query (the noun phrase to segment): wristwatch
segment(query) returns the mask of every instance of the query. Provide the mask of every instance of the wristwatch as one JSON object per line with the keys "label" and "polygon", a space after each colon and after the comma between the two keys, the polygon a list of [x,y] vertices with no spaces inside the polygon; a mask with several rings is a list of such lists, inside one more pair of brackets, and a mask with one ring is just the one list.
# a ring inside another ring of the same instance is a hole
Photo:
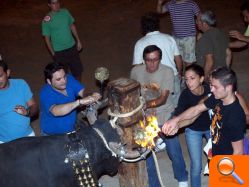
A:
{"label": "wristwatch", "polygon": [[29,117],[30,117],[30,108],[28,108],[30,107],[26,108],[26,113],[27,111],[26,116]]}

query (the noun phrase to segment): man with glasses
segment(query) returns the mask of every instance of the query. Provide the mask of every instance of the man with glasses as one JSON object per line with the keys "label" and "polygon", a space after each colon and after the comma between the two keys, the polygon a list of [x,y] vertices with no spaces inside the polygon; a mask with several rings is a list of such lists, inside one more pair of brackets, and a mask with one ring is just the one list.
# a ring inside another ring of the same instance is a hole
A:
{"label": "man with glasses", "polygon": [[163,33],[160,32],[160,23],[157,13],[152,12],[148,12],[150,13],[147,13],[141,17],[141,26],[144,36],[137,41],[134,48],[133,63],[133,65],[144,63],[143,60],[143,51],[146,46],[151,45],[155,45],[159,47],[162,51],[162,56],[161,63],[173,69],[174,75],[174,92],[173,96],[175,107],[177,106],[178,101],[180,94],[180,81],[182,74],[182,59],[179,52],[176,42],[173,37],[167,34]]}
{"label": "man with glasses", "polygon": [[57,62],[64,63],[70,70],[74,77],[80,81],[81,79],[81,75],[83,71],[83,67],[80,59],[78,51],[82,50],[82,45],[78,35],[76,27],[74,23],[75,21],[74,19],[68,10],[64,8],[60,8],[60,4],[59,0],[48,0],[48,5],[51,11],[44,17],[42,24],[42,34],[44,37],[47,47],[53,58]]}
{"label": "man with glasses", "polygon": [[[144,48],[143,57],[145,64],[135,66],[132,70],[130,75],[131,79],[137,80],[141,85],[141,92],[146,101],[146,113],[149,115],[156,115],[158,121],[159,127],[163,125],[164,121],[170,118],[174,109],[174,105],[172,95],[174,84],[174,73],[172,69],[160,63],[162,58],[162,52],[160,48],[155,45],[150,45]],[[188,174],[185,167],[185,163],[182,154],[182,152],[179,141],[177,135],[163,140],[167,146],[167,152],[172,162],[174,173],[175,178],[179,181],[179,186],[187,186]],[[160,186],[158,178],[157,177],[153,159],[150,155],[146,161],[149,179],[149,186],[152,187],[156,186]]]}

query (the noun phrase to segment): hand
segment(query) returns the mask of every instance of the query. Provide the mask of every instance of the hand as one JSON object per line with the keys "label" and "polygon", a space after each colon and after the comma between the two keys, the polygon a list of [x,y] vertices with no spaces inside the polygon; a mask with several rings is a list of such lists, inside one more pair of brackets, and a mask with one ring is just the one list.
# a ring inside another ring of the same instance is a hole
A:
{"label": "hand", "polygon": [[98,100],[101,99],[102,96],[98,93],[96,92],[95,91],[92,95],[93,98],[94,96],[96,102]]}
{"label": "hand", "polygon": [[82,99],[79,99],[80,106],[81,105],[88,105],[99,100],[101,97],[102,96],[98,93],[93,93],[93,94]]}
{"label": "hand", "polygon": [[82,45],[80,41],[78,41],[77,44],[77,49],[79,52],[82,48]]}
{"label": "hand", "polygon": [[229,36],[233,38],[235,38],[239,40],[243,40],[244,36],[245,35],[241,34],[239,31],[233,30],[229,32]]}
{"label": "hand", "polygon": [[24,106],[20,105],[16,105],[14,109],[15,112],[21,115],[26,116],[27,116],[29,112],[28,111]]}
{"label": "hand", "polygon": [[169,136],[173,135],[177,133],[179,129],[179,127],[177,123],[176,118],[173,118],[173,119],[166,121],[166,123],[164,124],[162,128],[162,132],[166,135],[170,135]]}

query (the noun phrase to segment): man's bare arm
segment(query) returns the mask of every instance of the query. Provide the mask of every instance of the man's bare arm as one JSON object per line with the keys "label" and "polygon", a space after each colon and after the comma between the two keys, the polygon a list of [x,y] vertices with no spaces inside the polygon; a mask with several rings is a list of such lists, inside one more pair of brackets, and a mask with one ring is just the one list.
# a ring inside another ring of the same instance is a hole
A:
{"label": "man's bare arm", "polygon": [[96,93],[95,93],[90,96],[88,96],[82,99],[79,99],[75,101],[68,103],[56,105],[51,106],[50,111],[54,116],[63,116],[68,114],[78,107],[82,105],[87,105],[91,103],[96,102],[100,97],[100,95]]}
{"label": "man's bare arm", "polygon": [[28,116],[31,117],[32,117],[38,114],[39,109],[38,108],[38,104],[36,103],[34,98],[33,97],[27,102]]}
{"label": "man's bare arm", "polygon": [[166,12],[163,8],[163,6],[166,1],[164,0],[158,0],[157,5],[157,13],[162,14]]}
{"label": "man's bare arm", "polygon": [[162,90],[161,96],[158,98],[151,100],[146,103],[146,108],[155,108],[165,104],[169,95],[170,91],[169,93],[169,90],[164,90],[163,92]]}
{"label": "man's bare arm", "polygon": [[207,54],[205,57],[204,71],[205,75],[205,80],[208,80],[208,77],[213,68],[214,64],[214,63],[213,55],[211,54]]}
{"label": "man's bare arm", "polygon": [[[178,116],[170,120],[169,120],[163,125],[162,130],[166,135],[172,135],[176,134],[179,129],[178,123],[184,120],[192,120],[192,118],[196,117],[201,113],[207,110],[206,106],[202,103],[199,104],[188,109],[184,112]],[[183,123],[182,125],[184,125]]]}
{"label": "man's bare arm", "polygon": [[241,41],[233,41],[235,42],[230,42],[229,45],[230,48],[242,48],[248,45],[246,44],[248,43]]}
{"label": "man's bare arm", "polygon": [[46,36],[44,36],[44,39],[47,47],[51,55],[54,56],[54,50],[53,50],[51,42],[50,37]]}
{"label": "man's bare arm", "polygon": [[246,116],[246,123],[249,124],[249,107],[247,101],[245,99],[240,93],[236,92],[236,96],[238,99],[240,104],[243,109]]}
{"label": "man's bare arm", "polygon": [[76,40],[77,44],[77,50],[81,50],[82,48],[82,44],[79,38],[77,30],[75,24],[72,24],[71,26],[71,30]]}
{"label": "man's bare arm", "polygon": [[243,153],[243,139],[235,142],[232,142],[233,151],[233,155],[242,155]]}
{"label": "man's bare arm", "polygon": [[16,105],[14,109],[15,112],[19,114],[24,116],[31,117],[35,116],[38,112],[38,106],[33,97],[26,103],[27,107],[27,108],[21,105]]}
{"label": "man's bare arm", "polygon": [[240,41],[244,42],[249,43],[249,37],[247,36],[246,36],[240,32],[235,30],[231,31],[229,33],[230,38],[231,37],[237,39]]}
{"label": "man's bare arm", "polygon": [[232,53],[229,47],[228,49],[227,47],[226,52],[226,66],[229,68],[231,68],[232,60]]}
{"label": "man's bare arm", "polygon": [[183,64],[182,59],[180,55],[176,55],[178,56],[174,56],[174,60],[176,65],[179,76],[181,79],[182,74],[183,70],[182,72],[183,68]]}

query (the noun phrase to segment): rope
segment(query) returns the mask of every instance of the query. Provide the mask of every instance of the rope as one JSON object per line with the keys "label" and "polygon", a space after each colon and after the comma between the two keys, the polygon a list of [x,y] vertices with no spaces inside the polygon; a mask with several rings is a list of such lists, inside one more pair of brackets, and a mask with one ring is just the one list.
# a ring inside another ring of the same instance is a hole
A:
{"label": "rope", "polygon": [[105,145],[105,146],[112,154],[112,156],[117,157],[117,154],[113,151],[111,149],[108,144],[101,131],[100,132],[97,128],[93,128],[97,133],[103,141]]}
{"label": "rope", "polygon": [[140,103],[140,105],[132,111],[127,113],[121,113],[123,114],[119,113],[115,113],[111,112],[110,108],[109,107],[107,111],[108,115],[109,115],[113,117],[123,118],[132,116],[133,115],[142,109],[145,103],[144,99],[141,97],[139,97]]}
{"label": "rope", "polygon": [[[93,128],[103,141],[105,145],[105,146],[112,154],[112,156],[117,157],[119,156],[112,150],[111,149],[108,144],[105,138],[106,137],[104,137],[102,132],[95,128]],[[141,160],[146,158],[147,154],[150,153],[150,150],[146,150],[144,153],[137,158],[133,159],[130,159],[122,158],[122,161],[129,162],[137,162]]]}
{"label": "rope", "polygon": [[159,167],[157,158],[155,152],[156,151],[152,151],[152,153],[155,164],[158,177],[161,187],[164,187],[164,185],[162,181],[162,177],[161,176]]}
{"label": "rope", "polygon": [[118,118],[123,118],[132,116],[136,113],[142,109],[145,103],[144,99],[141,97],[139,97],[140,103],[140,105],[132,111],[127,113],[115,113],[111,112],[110,108],[108,108],[107,112],[109,116],[111,116],[114,118],[109,121],[112,127],[115,128],[116,128],[116,122]]}

